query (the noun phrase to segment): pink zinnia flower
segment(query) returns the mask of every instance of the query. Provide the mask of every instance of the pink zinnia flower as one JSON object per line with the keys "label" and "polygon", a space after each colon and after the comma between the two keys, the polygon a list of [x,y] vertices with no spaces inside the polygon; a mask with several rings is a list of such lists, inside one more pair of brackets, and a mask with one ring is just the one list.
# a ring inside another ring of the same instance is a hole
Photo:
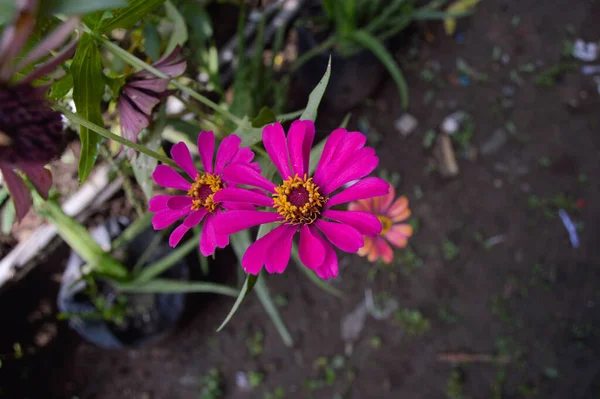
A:
{"label": "pink zinnia flower", "polygon": [[228,236],[215,232],[214,223],[214,217],[224,209],[253,209],[251,205],[243,204],[229,203],[225,201],[216,201],[213,196],[226,187],[230,185],[228,179],[223,177],[223,173],[231,166],[241,165],[259,173],[260,169],[256,163],[251,163],[254,156],[253,152],[248,148],[239,148],[241,140],[237,135],[231,135],[223,139],[217,151],[216,160],[213,168],[213,155],[215,144],[213,132],[202,131],[198,137],[198,148],[204,172],[200,172],[195,169],[188,147],[182,142],[174,145],[171,150],[171,156],[176,163],[190,178],[191,182],[180,175],[172,168],[166,165],[158,165],[153,174],[154,181],[163,187],[177,189],[185,191],[185,195],[158,195],[149,200],[149,210],[156,213],[152,220],[153,225],[156,230],[167,228],[176,221],[184,217],[184,221],[170,234],[169,243],[173,248],[177,245],[186,232],[204,220],[203,228],[200,241],[200,250],[205,257],[214,253],[216,247],[223,248],[229,244]]}
{"label": "pink zinnia flower", "polygon": [[120,124],[121,134],[130,141],[137,142],[137,138],[139,134],[143,129],[148,127],[152,119],[152,114],[153,110],[167,94],[167,88],[171,79],[179,76],[185,72],[186,66],[186,61],[180,55],[181,49],[178,45],[169,55],[151,65],[170,78],[160,78],[148,71],[144,70],[137,72],[127,79],[127,82],[121,91],[118,101],[118,112],[120,116]]}
{"label": "pink zinnia flower", "polygon": [[395,196],[395,191],[394,187],[390,185],[390,192],[384,196],[360,200],[349,204],[349,210],[362,211],[374,214],[380,221],[382,225],[382,232],[375,238],[365,237],[364,246],[357,252],[361,256],[367,256],[370,262],[375,262],[380,256],[384,263],[391,263],[394,253],[388,242],[398,248],[404,248],[407,244],[408,238],[412,236],[413,232],[412,226],[408,224],[402,223],[408,219],[411,214],[406,196],[402,196],[394,202]]}
{"label": "pink zinnia flower", "polygon": [[362,178],[373,171],[379,162],[373,149],[364,147],[367,138],[359,132],[349,132],[345,129],[336,129],[328,138],[314,175],[309,177],[309,158],[315,131],[313,121],[294,121],[287,136],[279,123],[266,126],[262,132],[265,148],[283,179],[283,183],[278,186],[245,165],[233,165],[223,174],[230,181],[259,188],[263,191],[259,193],[240,188],[226,188],[215,194],[215,201],[234,201],[267,207],[275,211],[233,210],[222,214],[216,221],[216,231],[221,234],[230,234],[260,224],[276,222],[280,225],[252,244],[243,256],[242,265],[247,273],[258,274],[264,264],[268,273],[282,273],[289,262],[293,236],[299,231],[299,254],[301,261],[323,279],[334,277],[338,274],[338,263],[335,251],[331,244],[346,252],[356,253],[364,244],[363,235],[374,237],[381,231],[381,224],[375,216],[366,212],[334,210],[335,206],[355,200],[387,194],[389,186],[385,181],[374,177],[364,178],[346,189],[336,193],[344,184]]}
{"label": "pink zinnia flower", "polygon": [[22,0],[16,2],[17,10],[14,22],[4,28],[0,42],[0,169],[15,205],[17,220],[22,220],[31,208],[31,195],[28,187],[16,170],[27,176],[39,192],[42,197],[47,198],[52,182],[52,174],[44,166],[59,155],[64,147],[62,120],[60,113],[52,110],[44,97],[49,85],[32,86],[32,82],[49,73],[73,55],[77,44],[76,38],[63,47],[57,54],[36,67],[26,75],[17,79],[24,69],[51,55],[51,51],[56,49],[66,41],[79,22],[79,18],[73,17],[61,24],[30,51],[17,61],[17,57],[22,53],[36,23],[37,0]]}

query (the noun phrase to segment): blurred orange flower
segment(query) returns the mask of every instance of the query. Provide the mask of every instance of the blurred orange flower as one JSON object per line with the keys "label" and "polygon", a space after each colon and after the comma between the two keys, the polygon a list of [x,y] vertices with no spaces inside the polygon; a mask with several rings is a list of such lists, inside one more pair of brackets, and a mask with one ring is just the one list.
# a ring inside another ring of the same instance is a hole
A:
{"label": "blurred orange flower", "polygon": [[378,197],[355,201],[349,204],[349,210],[367,212],[375,215],[380,221],[382,225],[382,232],[375,238],[364,236],[364,246],[357,252],[361,256],[366,256],[370,262],[375,262],[380,256],[385,264],[389,264],[393,259],[393,251],[389,244],[399,248],[404,248],[407,244],[408,239],[413,233],[412,226],[403,222],[407,220],[411,214],[408,204],[408,200],[404,195],[394,201],[396,195],[394,187],[390,185],[388,194]]}

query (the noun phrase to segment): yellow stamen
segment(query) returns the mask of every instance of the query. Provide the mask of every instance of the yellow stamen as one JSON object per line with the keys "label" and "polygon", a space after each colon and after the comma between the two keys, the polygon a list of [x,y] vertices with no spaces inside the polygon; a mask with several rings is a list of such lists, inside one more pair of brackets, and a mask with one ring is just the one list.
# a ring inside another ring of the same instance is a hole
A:
{"label": "yellow stamen", "polygon": [[380,234],[380,235],[384,235],[385,234],[389,231],[392,226],[392,222],[390,218],[386,216],[382,215],[377,215],[378,220],[381,222],[382,226],[382,230]]}
{"label": "yellow stamen", "polygon": [[276,193],[272,195],[274,200],[274,206],[280,215],[284,217],[287,224],[297,225],[298,224],[310,224],[314,222],[320,214],[327,199],[319,193],[319,187],[314,184],[312,177],[308,178],[306,174],[301,179],[297,174],[293,177],[290,177],[276,188]]}
{"label": "yellow stamen", "polygon": [[210,212],[214,211],[218,205],[213,199],[215,193],[224,188],[223,182],[219,176],[214,174],[205,173],[198,175],[188,191],[187,195],[193,198],[192,210],[198,210],[204,207]]}

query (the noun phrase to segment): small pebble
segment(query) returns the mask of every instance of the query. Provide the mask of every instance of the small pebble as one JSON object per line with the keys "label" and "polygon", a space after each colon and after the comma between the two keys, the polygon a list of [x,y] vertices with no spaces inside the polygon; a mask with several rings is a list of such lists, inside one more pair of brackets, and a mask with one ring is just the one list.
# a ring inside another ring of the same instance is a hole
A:
{"label": "small pebble", "polygon": [[395,121],[395,126],[402,136],[406,137],[413,133],[418,125],[418,120],[410,114],[406,113],[399,118],[399,119]]}

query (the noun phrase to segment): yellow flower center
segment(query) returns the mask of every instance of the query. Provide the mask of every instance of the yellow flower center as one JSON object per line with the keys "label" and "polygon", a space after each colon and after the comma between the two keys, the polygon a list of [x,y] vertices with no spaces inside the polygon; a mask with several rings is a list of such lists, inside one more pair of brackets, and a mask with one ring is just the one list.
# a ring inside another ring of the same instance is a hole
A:
{"label": "yellow flower center", "polygon": [[384,215],[377,215],[378,220],[381,222],[382,226],[382,230],[380,234],[380,235],[384,235],[385,234],[389,231],[392,226],[392,222],[390,218]]}
{"label": "yellow flower center", "polygon": [[223,182],[219,176],[214,174],[205,173],[198,175],[188,191],[187,195],[193,198],[192,210],[198,210],[204,207],[210,212],[213,212],[219,204],[214,202],[213,198],[215,193],[224,188]]}
{"label": "yellow flower center", "polygon": [[290,177],[276,188],[276,193],[272,195],[274,200],[274,206],[277,210],[279,214],[285,218],[287,224],[297,225],[298,224],[310,224],[314,222],[320,214],[327,198],[322,196],[319,192],[319,187],[314,184],[312,177],[308,178],[306,173],[302,179],[297,174],[293,177]]}

